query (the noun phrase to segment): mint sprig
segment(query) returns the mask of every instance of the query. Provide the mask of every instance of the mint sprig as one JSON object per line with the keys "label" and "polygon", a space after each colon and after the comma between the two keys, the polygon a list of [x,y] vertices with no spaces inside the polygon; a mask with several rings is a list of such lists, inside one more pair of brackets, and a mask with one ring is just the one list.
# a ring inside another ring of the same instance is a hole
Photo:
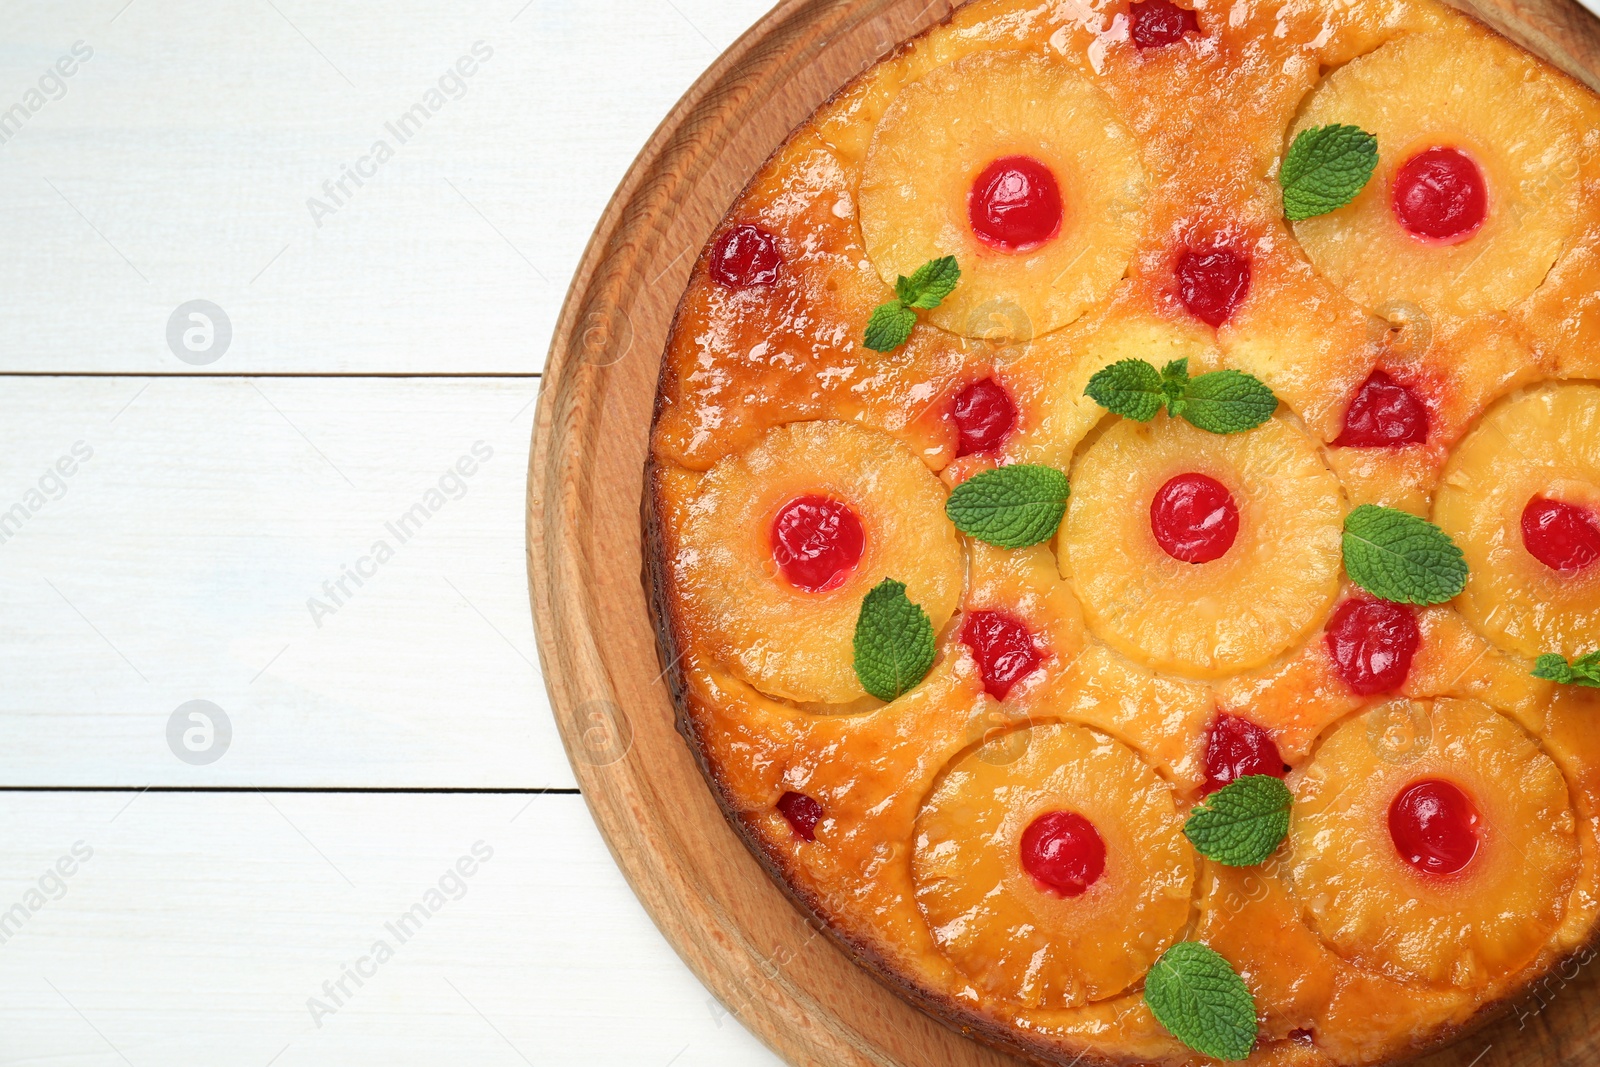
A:
{"label": "mint sprig", "polygon": [[1247,1059],[1257,1039],[1256,1005],[1245,983],[1220,954],[1200,942],[1187,941],[1173,945],[1157,960],[1147,975],[1143,997],[1157,1021],[1186,1046],[1204,1055],[1228,1062]]}
{"label": "mint sprig", "polygon": [[1182,417],[1200,429],[1219,435],[1251,430],[1270,419],[1279,402],[1268,386],[1253,376],[1236,370],[1225,370],[1189,377],[1186,358],[1172,361],[1159,371],[1149,362],[1129,358],[1107,366],[1092,376],[1084,393],[1111,412],[1140,422],[1149,421],[1165,407],[1172,417]]}
{"label": "mint sprig", "polygon": [[906,343],[917,321],[916,310],[930,310],[937,307],[956,288],[961,272],[955,256],[946,256],[929,261],[916,269],[910,277],[898,276],[896,284],[896,298],[877,307],[870,318],[863,337],[865,346],[877,352],[888,352]]}
{"label": "mint sprig", "polygon": [[1463,553],[1443,530],[1423,518],[1398,509],[1365,504],[1354,509],[1346,518],[1341,542],[1346,573],[1358,585],[1379,598],[1396,602],[1423,605],[1442,603],[1455,598],[1465,587],[1469,571]]}
{"label": "mint sprig", "polygon": [[905,583],[886,578],[866,594],[859,611],[853,642],[855,672],[864,689],[873,696],[891,702],[918,684],[932,667],[936,651],[933,627],[926,613],[907,597]]}
{"label": "mint sprig", "polygon": [[1296,136],[1284,158],[1278,177],[1283,194],[1285,217],[1293,222],[1329,213],[1350,203],[1370,180],[1378,161],[1377,137],[1355,126],[1335,124],[1305,129]]}
{"label": "mint sprig", "polygon": [[1070,490],[1067,477],[1059,470],[1045,466],[1018,464],[981,472],[958,485],[946,501],[945,511],[950,520],[963,533],[999,548],[1014,549],[1037,544],[1053,536],[1061,522]]}
{"label": "mint sprig", "polygon": [[1255,774],[1238,778],[1209,796],[1200,807],[1195,807],[1184,825],[1184,833],[1197,851],[1223,865],[1233,867],[1250,867],[1264,862],[1276,849],[1288,832],[1292,794],[1282,780],[1270,775]]}
{"label": "mint sprig", "polygon": [[1594,688],[1600,688],[1600,648],[1582,656],[1573,658],[1570,662],[1559,654],[1549,653],[1539,656],[1531,673],[1535,677],[1563,684]]}

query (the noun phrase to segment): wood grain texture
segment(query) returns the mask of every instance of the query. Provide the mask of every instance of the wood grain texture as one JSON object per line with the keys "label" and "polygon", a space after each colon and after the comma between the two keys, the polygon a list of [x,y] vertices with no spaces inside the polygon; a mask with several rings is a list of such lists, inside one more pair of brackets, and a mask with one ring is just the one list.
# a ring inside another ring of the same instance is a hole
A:
{"label": "wood grain texture", "polygon": [[[894,44],[946,15],[947,0],[786,0],[723,55],[673,110],[644,149],[605,213],[576,274],[554,336],[536,420],[529,475],[528,546],[535,625],[553,708],[578,781],[620,867],[667,938],[718,997],[779,1054],[796,1065],[998,1065],[1015,1062],[931,1021],[875,982],[804,921],[726,825],[675,727],[641,581],[640,506],[649,422],[660,358],[675,305],[696,255],[733,198],[781,139],[825,98]],[[1571,966],[1512,1008],[1509,1018],[1427,1060],[1436,1067],[1592,1064],[1600,1055],[1600,1018],[1591,968]],[[1569,0],[1469,0],[1475,13],[1593,86],[1600,86],[1600,25]]]}

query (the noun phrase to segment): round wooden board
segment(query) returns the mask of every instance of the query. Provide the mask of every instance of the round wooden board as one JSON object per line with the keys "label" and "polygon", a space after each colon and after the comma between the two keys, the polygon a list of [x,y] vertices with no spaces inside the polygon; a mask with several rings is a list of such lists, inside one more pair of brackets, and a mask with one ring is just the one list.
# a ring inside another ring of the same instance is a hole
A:
{"label": "round wooden board", "polygon": [[[529,474],[528,548],[533,607],[543,670],[560,731],[587,803],[623,873],[668,940],[726,1008],[791,1064],[824,1067],[1003,1067],[1018,1061],[963,1037],[909,1006],[847,959],[788,902],[725,822],[676,728],[641,580],[641,501],[648,432],[660,360],[674,309],[699,250],[743,186],[787,133],[847,80],[897,43],[947,15],[950,0],[785,0],[719,58],[669,114],[643,150],[608,206],[578,268],[554,336],[540,395]],[[1600,1064],[1600,1007],[1591,970],[1570,968],[1515,1006],[1509,1018],[1427,1060],[1436,1067]],[[1473,0],[1468,10],[1595,87],[1600,88],[1600,24],[1570,0]]]}

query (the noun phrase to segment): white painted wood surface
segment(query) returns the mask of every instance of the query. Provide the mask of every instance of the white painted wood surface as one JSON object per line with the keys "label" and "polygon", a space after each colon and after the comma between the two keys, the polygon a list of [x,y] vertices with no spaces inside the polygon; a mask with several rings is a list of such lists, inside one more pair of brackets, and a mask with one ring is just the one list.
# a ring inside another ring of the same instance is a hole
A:
{"label": "white painted wood surface", "polygon": [[[757,1064],[777,1062],[714,1003],[656,933],[613,866],[578,797],[573,787],[537,671],[523,560],[523,493],[538,371],[569,275],[607,198],[650,131],[699,72],[766,9],[766,0],[398,0],[372,5],[281,0],[0,0],[0,597],[0,1064],[115,1065]],[[479,841],[494,853],[436,898],[427,893]],[[420,902],[429,918],[404,944],[384,925]],[[207,733],[178,709],[194,700],[227,718]]]}

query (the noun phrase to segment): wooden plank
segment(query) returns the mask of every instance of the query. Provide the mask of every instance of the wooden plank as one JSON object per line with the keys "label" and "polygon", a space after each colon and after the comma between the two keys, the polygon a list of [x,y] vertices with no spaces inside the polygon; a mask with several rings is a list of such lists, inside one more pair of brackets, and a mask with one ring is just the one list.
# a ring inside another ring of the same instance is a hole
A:
{"label": "wooden plank", "polygon": [[[527,451],[538,381],[530,379],[13,378],[0,393],[0,631],[0,782],[11,785],[156,784],[565,787],[573,784],[537,673],[521,538]],[[215,703],[232,723],[226,754],[212,763],[184,762],[169,743],[169,721],[178,707],[196,699]]]}
{"label": "wooden plank", "polygon": [[0,797],[7,832],[0,853],[0,1052],[6,1063],[90,1067],[209,1067],[216,1064],[298,1067],[311,1064],[482,1065],[617,1063],[755,1067],[778,1062],[716,1005],[657,933],[617,873],[578,796],[235,796],[16,794]]}
{"label": "wooden plank", "polygon": [[194,371],[168,346],[168,320],[180,306],[201,298],[224,309],[232,341],[206,372],[525,372],[538,370],[570,274],[610,193],[653,128],[704,66],[768,6],[767,0],[676,0],[672,3],[557,3],[550,0],[407,0],[379,5],[320,5],[301,0],[256,4],[108,0],[91,5],[10,5],[0,54],[0,114],[20,103],[24,110],[0,129],[0,292],[0,370]]}

